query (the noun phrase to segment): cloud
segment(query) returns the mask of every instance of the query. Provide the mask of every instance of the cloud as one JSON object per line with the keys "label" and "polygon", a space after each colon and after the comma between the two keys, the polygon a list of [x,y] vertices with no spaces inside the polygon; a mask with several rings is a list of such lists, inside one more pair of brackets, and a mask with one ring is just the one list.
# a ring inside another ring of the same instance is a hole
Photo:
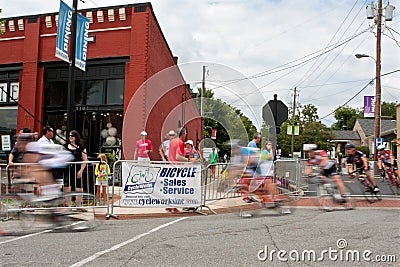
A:
{"label": "cloud", "polygon": [[[248,77],[282,66],[289,69],[251,79],[264,95],[263,101],[272,99],[274,93],[288,105],[293,99],[293,88],[298,87],[299,91],[298,104],[315,104],[321,117],[331,112],[354,96],[375,74],[375,62],[371,59],[366,58],[358,60],[354,58],[354,53],[364,53],[375,57],[375,37],[372,29],[352,39],[352,36],[373,26],[373,21],[365,19],[365,1],[331,0],[324,1],[314,0],[251,0],[222,0],[218,1],[174,0],[151,1],[155,14],[173,54],[179,58],[179,63],[187,63],[200,61],[215,62],[236,70]],[[2,6],[4,14],[13,16],[51,12],[58,12],[58,1],[44,0],[15,0],[5,2]],[[392,39],[400,40],[400,34],[390,30],[384,26],[384,34],[382,38],[382,73],[390,72],[399,68],[400,52],[399,44]],[[398,101],[398,93],[400,72],[382,77],[382,101]],[[80,8],[96,7],[93,3],[102,6],[107,6],[132,3],[138,3],[143,1],[119,1],[115,0],[105,1],[95,1],[78,2]],[[346,39],[351,39],[348,43],[308,62],[306,56],[338,43]],[[374,87],[368,87],[348,104],[354,108],[361,107],[363,94],[374,95]],[[385,22],[386,26],[397,29],[400,23],[399,16],[395,16],[392,22]],[[329,125],[335,120],[331,117],[322,122]],[[296,63],[305,62],[299,66],[293,67],[295,63],[284,65],[298,59]],[[260,100],[259,106],[265,105]]]}

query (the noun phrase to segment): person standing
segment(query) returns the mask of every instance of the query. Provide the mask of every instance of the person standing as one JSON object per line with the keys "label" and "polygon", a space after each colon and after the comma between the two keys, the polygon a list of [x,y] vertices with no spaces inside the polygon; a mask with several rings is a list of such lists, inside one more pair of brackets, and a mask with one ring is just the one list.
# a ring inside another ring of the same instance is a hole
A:
{"label": "person standing", "polygon": [[150,161],[149,154],[150,153],[152,152],[152,144],[151,140],[147,139],[146,140],[147,132],[143,131],[139,134],[141,135],[141,139],[139,139],[136,143],[136,145],[134,153],[134,160],[143,161]]}
{"label": "person standing", "polygon": [[44,126],[42,132],[42,137],[36,142],[43,144],[54,144],[53,140],[52,139],[54,135],[53,128],[52,128],[48,126]]}
{"label": "person standing", "polygon": [[[175,138],[171,140],[169,147],[168,159],[170,163],[184,162],[188,162],[192,160],[190,159],[185,157],[185,153],[184,142],[186,140],[187,136],[187,132],[186,128],[182,128],[178,133],[178,137]],[[166,211],[173,213],[179,213],[179,210],[176,208],[166,208]]]}
{"label": "person standing", "polygon": [[261,141],[261,135],[258,133],[257,133],[253,135],[253,140],[249,142],[247,146],[250,147],[254,148],[258,148],[258,146],[257,146]]}
{"label": "person standing", "polygon": [[169,162],[186,162],[190,161],[190,159],[185,157],[185,153],[184,144],[185,141],[187,136],[187,132],[186,128],[182,128],[179,132],[177,137],[171,140],[169,147],[169,151],[168,156]]}
{"label": "person standing", "polygon": [[168,134],[168,138],[165,140],[163,142],[160,146],[159,153],[162,160],[163,161],[168,161],[169,146],[172,139],[174,139],[176,136],[176,134],[174,130],[170,130]]}
{"label": "person standing", "polygon": [[217,152],[215,147],[212,147],[212,150],[209,155],[209,161],[211,174],[211,178],[215,178],[215,169],[216,165],[218,162],[218,152]]}
{"label": "person standing", "polygon": [[108,180],[108,176],[110,173],[110,168],[108,164],[107,163],[107,158],[105,154],[99,154],[97,158],[100,159],[100,163],[96,164],[95,168],[96,184],[95,183],[96,191],[96,197],[97,205],[107,205],[107,193],[106,189]]}
{"label": "person standing", "polygon": [[[73,154],[74,158],[73,162],[82,162],[80,165],[76,164],[71,164],[69,168],[69,174],[64,179],[64,193],[70,192],[71,190],[75,190],[78,192],[83,192],[83,183],[82,181],[83,177],[83,173],[86,167],[86,163],[82,163],[87,161],[87,152],[85,147],[81,143],[81,139],[80,134],[75,130],[71,130],[68,136],[68,142],[65,147],[69,151]],[[76,196],[76,206],[78,207],[82,205],[82,196]],[[71,199],[69,199],[66,204],[69,206],[71,205]]]}

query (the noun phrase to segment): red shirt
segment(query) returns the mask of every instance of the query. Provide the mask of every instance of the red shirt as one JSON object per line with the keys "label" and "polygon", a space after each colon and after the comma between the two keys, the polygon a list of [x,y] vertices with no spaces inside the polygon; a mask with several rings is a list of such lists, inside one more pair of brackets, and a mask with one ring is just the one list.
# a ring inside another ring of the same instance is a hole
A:
{"label": "red shirt", "polygon": [[179,154],[183,156],[184,156],[184,142],[178,137],[171,140],[169,147],[168,160],[171,162],[178,162],[177,158],[176,160],[176,155]]}
{"label": "red shirt", "polygon": [[141,139],[136,142],[136,145],[138,158],[147,158],[149,157],[147,153],[143,152],[146,150],[152,150],[152,142],[149,140],[147,139],[143,140]]}

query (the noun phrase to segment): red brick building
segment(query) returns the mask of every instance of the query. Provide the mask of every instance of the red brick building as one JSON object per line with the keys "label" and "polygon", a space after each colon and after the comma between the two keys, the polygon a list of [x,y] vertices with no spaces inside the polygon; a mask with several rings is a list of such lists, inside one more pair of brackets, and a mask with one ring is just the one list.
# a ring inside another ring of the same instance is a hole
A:
{"label": "red brick building", "polygon": [[[75,96],[74,114],[75,118],[75,127],[81,134],[89,153],[93,155],[106,147],[112,146],[117,153],[122,145],[126,159],[132,158],[134,141],[139,138],[140,130],[146,130],[154,145],[152,159],[158,160],[157,149],[163,137],[169,130],[184,126],[189,129],[189,138],[195,140],[201,138],[201,120],[197,109],[164,36],[157,21],[150,3],[146,3],[82,10],[78,11],[90,20],[88,55],[86,72],[76,69]],[[48,124],[57,129],[64,130],[66,124],[68,73],[68,63],[55,58],[55,48],[57,28],[57,13],[22,17],[8,18],[2,28],[3,33],[0,37],[0,85],[1,89],[0,110],[0,124],[3,132],[24,127],[40,132],[41,127]],[[117,129],[116,139],[106,137],[110,124]],[[151,83],[145,82],[156,76]]]}

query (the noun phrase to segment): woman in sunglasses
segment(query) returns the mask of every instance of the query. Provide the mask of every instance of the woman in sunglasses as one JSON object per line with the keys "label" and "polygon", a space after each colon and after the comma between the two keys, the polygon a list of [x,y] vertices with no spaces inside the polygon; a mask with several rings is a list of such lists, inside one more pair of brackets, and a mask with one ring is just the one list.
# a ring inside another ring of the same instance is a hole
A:
{"label": "woman in sunglasses", "polygon": [[[79,192],[83,192],[83,184],[82,180],[84,171],[87,163],[82,163],[80,164],[76,163],[70,165],[69,170],[69,174],[64,180],[64,193],[70,192],[72,188],[72,190]],[[86,149],[81,143],[81,138],[79,134],[76,130],[71,130],[68,136],[68,141],[66,145],[66,149],[72,153],[74,157],[73,162],[83,162],[87,161],[87,154]],[[76,206],[78,207],[82,205],[82,196],[76,196]],[[66,205],[71,206],[71,199],[68,199]]]}

